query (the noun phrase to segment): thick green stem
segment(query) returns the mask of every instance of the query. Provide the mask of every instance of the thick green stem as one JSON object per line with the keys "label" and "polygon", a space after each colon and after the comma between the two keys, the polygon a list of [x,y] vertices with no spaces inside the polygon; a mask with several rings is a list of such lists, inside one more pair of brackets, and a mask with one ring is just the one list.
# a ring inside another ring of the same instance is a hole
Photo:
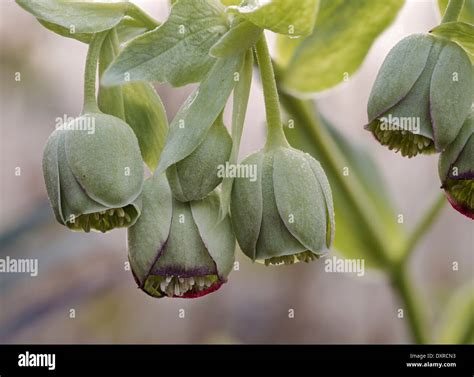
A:
{"label": "thick green stem", "polygon": [[261,77],[265,101],[265,105],[267,122],[267,135],[266,148],[270,148],[280,146],[287,146],[289,145],[284,134],[282,122],[280,105],[273,67],[266,40],[264,34],[256,44],[256,54]]}
{"label": "thick green stem", "polygon": [[426,335],[425,322],[426,317],[419,296],[415,291],[415,287],[410,278],[405,264],[397,268],[392,271],[392,283],[394,288],[398,293],[403,303],[404,317],[406,316],[411,333],[414,341],[419,344],[425,344],[428,340]]}
{"label": "thick green stem", "polygon": [[108,31],[94,34],[94,35],[89,45],[89,48],[86,60],[84,82],[84,100],[82,113],[101,113],[97,104],[96,93],[97,71],[97,65],[101,47]]}
{"label": "thick green stem", "polygon": [[443,17],[441,23],[444,23],[457,21],[462,9],[464,4],[464,0],[450,0]]}
{"label": "thick green stem", "polygon": [[415,227],[413,231],[409,236],[400,253],[400,263],[406,263],[412,252],[418,243],[430,228],[437,218],[440,212],[443,208],[446,202],[444,195],[440,195],[430,207],[428,211],[424,214],[422,218],[419,222]]}

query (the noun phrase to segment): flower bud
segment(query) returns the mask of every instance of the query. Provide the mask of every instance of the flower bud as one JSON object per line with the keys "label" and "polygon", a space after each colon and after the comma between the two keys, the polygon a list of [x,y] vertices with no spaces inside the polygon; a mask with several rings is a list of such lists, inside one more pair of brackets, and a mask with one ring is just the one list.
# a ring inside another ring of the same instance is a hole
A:
{"label": "flower bud", "polygon": [[174,199],[165,175],[150,177],[145,183],[141,197],[143,204],[142,213],[136,224],[128,229],[128,238],[129,258],[134,278],[140,288],[151,296],[160,298],[165,296],[170,297],[193,298],[208,294],[218,289],[225,283],[233,265],[235,242],[229,217],[218,223],[220,196],[215,191],[202,200],[184,203]]}
{"label": "flower bud", "polygon": [[82,115],[63,127],[56,129],[49,137],[43,156],[43,172],[49,198],[57,220],[72,230],[89,232],[91,230],[105,232],[114,228],[131,226],[140,215],[140,206],[137,200],[143,186],[144,174],[143,165],[137,140],[131,128],[118,118],[105,114],[91,113]]}
{"label": "flower bud", "polygon": [[441,153],[439,161],[439,175],[442,182],[442,187],[445,191],[448,200],[455,209],[469,218],[474,219],[474,114],[471,113],[454,142],[447,147],[445,151]]}
{"label": "flower bud", "polygon": [[174,196],[177,200],[184,202],[202,199],[215,189],[221,182],[223,177],[218,176],[218,169],[220,165],[224,165],[229,158],[232,146],[232,140],[226,128],[223,123],[221,115],[209,130],[201,144],[187,157],[167,169],[167,177]]}
{"label": "flower bud", "polygon": [[300,261],[309,262],[327,253],[333,241],[335,227],[332,196],[329,184],[325,174],[318,161],[309,155],[295,149],[284,147],[278,147],[274,149],[260,151],[246,158],[241,165],[255,165],[257,169],[257,179],[253,181],[248,179],[239,178],[234,181],[231,202],[231,212],[233,228],[242,251],[252,260],[262,261],[266,264],[290,264]]}
{"label": "flower bud", "polygon": [[382,145],[386,145],[391,150],[400,151],[403,156],[413,157],[420,153],[427,154],[443,151],[455,138],[469,113],[473,92],[474,83],[471,62],[464,50],[456,43],[429,35],[411,35],[398,43],[387,56],[379,72],[371,92],[368,104],[368,113],[369,123],[366,127]]}

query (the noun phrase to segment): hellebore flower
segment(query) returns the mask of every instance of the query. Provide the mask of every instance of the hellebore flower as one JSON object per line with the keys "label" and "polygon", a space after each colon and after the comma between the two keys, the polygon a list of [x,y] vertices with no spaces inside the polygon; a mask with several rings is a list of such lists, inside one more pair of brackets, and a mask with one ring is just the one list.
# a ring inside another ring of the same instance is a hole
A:
{"label": "hellebore flower", "polygon": [[439,175],[442,182],[442,187],[445,191],[449,202],[455,209],[469,218],[474,219],[474,114],[471,113],[460,132],[452,144],[447,147],[445,151],[441,153],[439,161]]}
{"label": "hellebore flower", "polygon": [[145,183],[141,197],[143,205],[142,213],[136,224],[128,229],[129,259],[134,277],[140,289],[154,297],[170,297],[193,298],[203,296],[217,290],[225,282],[233,266],[235,242],[229,217],[218,223],[220,201],[219,195],[215,191],[202,200],[184,203],[174,199],[165,175],[150,177]]}
{"label": "hellebore flower", "polygon": [[443,151],[456,137],[470,111],[474,83],[471,62],[464,50],[456,43],[429,35],[411,35],[398,43],[387,56],[379,72],[371,92],[368,104],[368,113],[369,123],[365,128],[371,131],[377,140],[391,150],[400,151],[403,156],[413,157],[420,153],[427,154]]}
{"label": "hellebore flower", "polygon": [[222,181],[223,177],[218,177],[218,169],[220,165],[224,165],[230,156],[232,145],[232,140],[222,120],[222,116],[219,116],[208,132],[202,143],[186,158],[171,166],[167,170],[167,177],[174,196],[177,200],[184,202],[202,199],[215,189]]}
{"label": "hellebore flower", "polygon": [[292,148],[280,147],[262,150],[244,159],[241,165],[257,165],[257,179],[253,181],[248,179],[239,178],[234,181],[231,202],[231,213],[233,228],[242,251],[252,260],[262,261],[266,264],[290,264],[300,261],[309,262],[327,253],[333,240],[335,227],[332,194],[325,174],[318,161],[309,155]]}
{"label": "hellebore flower", "polygon": [[[71,230],[88,232],[92,230],[105,232],[114,228],[131,226],[135,222],[140,214],[140,206],[137,200],[143,186],[144,172],[139,146],[135,134],[128,125],[116,117],[99,113],[86,113],[61,128],[56,129],[49,137],[43,156],[43,173],[49,198],[57,220]],[[93,128],[83,126],[93,124]]]}

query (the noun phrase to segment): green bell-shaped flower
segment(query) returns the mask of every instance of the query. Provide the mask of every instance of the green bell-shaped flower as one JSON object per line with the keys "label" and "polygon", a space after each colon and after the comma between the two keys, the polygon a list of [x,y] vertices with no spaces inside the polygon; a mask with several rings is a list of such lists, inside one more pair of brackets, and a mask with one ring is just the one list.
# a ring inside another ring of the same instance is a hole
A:
{"label": "green bell-shaped flower", "polygon": [[174,196],[177,200],[184,202],[202,199],[214,190],[222,181],[223,177],[218,174],[220,166],[224,165],[230,156],[232,145],[232,140],[223,122],[221,114],[208,131],[204,140],[190,155],[167,169],[167,177]]}
{"label": "green bell-shaped flower", "polygon": [[474,114],[471,113],[454,142],[447,147],[445,151],[441,153],[439,161],[439,175],[442,182],[442,187],[445,191],[448,200],[455,209],[469,218],[474,219]]}
{"label": "green bell-shaped flower", "polygon": [[227,216],[223,221],[218,222],[220,198],[215,191],[202,200],[184,203],[173,198],[166,176],[162,174],[148,179],[145,183],[141,197],[143,205],[142,213],[136,224],[128,229],[128,237],[129,259],[134,278],[141,289],[153,297],[165,297],[196,298],[210,293],[218,289],[225,282],[233,266],[234,258],[235,240],[231,226],[230,220]]}
{"label": "green bell-shaped flower", "polygon": [[403,156],[413,157],[420,153],[427,154],[443,151],[456,137],[469,113],[474,85],[473,73],[470,59],[462,48],[456,43],[429,35],[411,35],[401,41],[390,51],[379,72],[371,92],[368,104],[368,113],[369,123],[365,128],[371,131],[378,141],[392,150],[400,151]]}
{"label": "green bell-shaped flower", "polygon": [[231,202],[231,214],[234,231],[241,249],[249,258],[269,264],[290,264],[300,261],[308,262],[327,253],[333,241],[335,228],[333,203],[331,191],[327,178],[318,161],[309,155],[290,147],[281,146],[262,150],[246,158],[241,164],[257,166],[257,179],[238,178],[234,181]]}
{"label": "green bell-shaped flower", "polygon": [[43,172],[49,198],[57,220],[72,230],[89,232],[91,230],[105,232],[118,227],[126,227],[134,224],[140,213],[140,206],[137,200],[143,186],[144,172],[140,151],[135,134],[128,125],[116,117],[99,113],[86,113],[61,128],[56,129],[49,137],[43,156]]}

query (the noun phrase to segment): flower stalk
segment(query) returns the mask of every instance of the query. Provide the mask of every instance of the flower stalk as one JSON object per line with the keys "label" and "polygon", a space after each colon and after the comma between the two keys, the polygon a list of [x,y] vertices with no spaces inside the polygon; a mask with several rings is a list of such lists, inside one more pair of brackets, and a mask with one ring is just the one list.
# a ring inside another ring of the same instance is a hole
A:
{"label": "flower stalk", "polygon": [[108,31],[95,34],[90,42],[86,60],[84,80],[84,100],[82,113],[101,113],[101,112],[97,104],[96,93],[97,71],[97,65],[102,45],[107,35]]}
{"label": "flower stalk", "polygon": [[457,21],[464,5],[464,0],[450,0],[447,7],[441,22],[442,24],[444,23]]}
{"label": "flower stalk", "polygon": [[264,97],[268,129],[267,134],[266,149],[270,149],[279,146],[289,146],[283,131],[280,105],[278,92],[273,67],[265,36],[264,34],[256,44],[256,52],[257,60],[262,82]]}

